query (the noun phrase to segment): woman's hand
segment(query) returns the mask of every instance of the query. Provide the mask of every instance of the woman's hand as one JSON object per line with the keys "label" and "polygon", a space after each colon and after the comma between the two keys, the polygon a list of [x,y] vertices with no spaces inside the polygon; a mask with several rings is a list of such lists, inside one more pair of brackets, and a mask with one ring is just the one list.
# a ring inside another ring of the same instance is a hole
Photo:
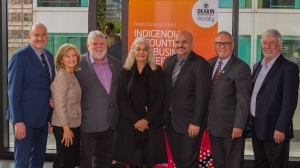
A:
{"label": "woman's hand", "polygon": [[139,120],[134,126],[136,130],[137,129],[142,132],[144,132],[147,128],[148,130],[148,123],[150,122],[146,121],[148,120],[143,119]]}
{"label": "woman's hand", "polygon": [[64,132],[63,133],[63,138],[61,142],[62,143],[66,144],[64,145],[68,147],[73,144],[73,140],[74,136],[73,132],[71,131],[69,125],[64,125],[63,128]]}

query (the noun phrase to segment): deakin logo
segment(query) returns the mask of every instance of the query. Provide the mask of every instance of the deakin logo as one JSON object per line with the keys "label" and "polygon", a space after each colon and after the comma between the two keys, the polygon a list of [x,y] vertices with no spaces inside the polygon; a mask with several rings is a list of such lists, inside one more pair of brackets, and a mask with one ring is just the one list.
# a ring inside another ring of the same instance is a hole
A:
{"label": "deakin logo", "polygon": [[217,14],[218,4],[218,0],[210,0],[208,4],[207,0],[200,0],[195,3],[195,4],[192,11],[192,16],[195,23],[201,27],[207,28],[213,26],[216,22],[217,24]]}

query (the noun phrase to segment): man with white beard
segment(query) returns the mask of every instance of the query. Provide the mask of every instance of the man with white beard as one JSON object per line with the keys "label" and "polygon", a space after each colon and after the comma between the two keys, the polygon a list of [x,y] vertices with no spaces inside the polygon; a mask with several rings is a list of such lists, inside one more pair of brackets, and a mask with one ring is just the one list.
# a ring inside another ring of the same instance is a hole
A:
{"label": "man with white beard", "polygon": [[109,168],[112,161],[112,156],[115,134],[115,127],[119,111],[117,103],[117,93],[118,79],[121,67],[121,62],[112,56],[106,54],[107,50],[105,35],[99,31],[95,30],[90,32],[87,39],[87,43],[88,53],[82,55],[82,61],[79,65],[80,69],[75,74],[80,84],[82,90],[81,105],[82,110],[81,133],[81,154],[80,167],[87,168]]}

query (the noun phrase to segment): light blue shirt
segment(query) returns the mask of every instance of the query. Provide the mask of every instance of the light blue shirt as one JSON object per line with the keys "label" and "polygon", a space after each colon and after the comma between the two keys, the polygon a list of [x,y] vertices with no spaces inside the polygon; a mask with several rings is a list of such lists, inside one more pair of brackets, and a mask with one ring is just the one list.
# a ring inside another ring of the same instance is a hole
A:
{"label": "light blue shirt", "polygon": [[216,70],[219,63],[220,62],[218,61],[222,61],[221,70],[221,73],[225,73],[226,72],[222,72],[223,69],[228,62],[231,57],[231,56],[223,60],[220,60],[220,59],[219,57],[215,65],[213,70],[212,77],[212,79],[214,75]]}
{"label": "light blue shirt", "polygon": [[256,105],[256,101],[257,95],[266,76],[273,65],[274,63],[277,59],[279,55],[276,57],[266,65],[265,62],[265,58],[262,60],[261,65],[262,66],[260,71],[258,75],[257,76],[253,90],[251,98],[250,111],[251,115],[255,117],[255,113],[256,113],[255,109]]}

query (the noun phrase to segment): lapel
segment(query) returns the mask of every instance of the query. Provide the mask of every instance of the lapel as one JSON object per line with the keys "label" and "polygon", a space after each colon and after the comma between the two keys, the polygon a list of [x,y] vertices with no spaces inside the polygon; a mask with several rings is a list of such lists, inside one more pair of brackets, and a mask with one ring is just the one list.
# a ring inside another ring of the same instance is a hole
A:
{"label": "lapel", "polygon": [[[184,64],[180,70],[180,71],[177,77],[174,85],[173,88],[176,86],[178,79],[179,81],[181,77],[184,72],[190,63],[192,59],[193,59],[195,55],[194,54],[192,50],[191,52],[186,60]],[[173,68],[174,68],[175,62],[174,60]],[[176,56],[175,59],[177,56],[176,54]],[[172,74],[170,75],[172,76]],[[171,78],[172,81],[172,77]],[[173,72],[173,69],[172,70]]]}
{"label": "lapel", "polygon": [[174,68],[177,55],[174,55],[168,58],[168,62],[165,63],[163,68],[164,70],[165,75],[167,83],[168,82],[172,87],[172,73]]}
{"label": "lapel", "polygon": [[263,87],[274,74],[278,69],[281,65],[284,60],[283,56],[281,54],[274,63],[273,65],[266,76],[261,86],[261,88]]}
{"label": "lapel", "polygon": [[111,70],[112,76],[111,81],[110,92],[108,93],[111,93],[111,90],[115,88],[113,88],[111,87],[115,85],[114,84],[116,81],[116,77],[115,79],[116,75],[116,70],[114,66],[113,65],[111,58],[106,55],[107,59],[108,59],[108,63]]}
{"label": "lapel", "polygon": [[37,63],[37,67],[43,69],[44,70],[45,69],[43,65],[38,57],[35,53],[33,49],[31,47],[29,43],[27,46],[27,51],[30,53],[29,56],[33,62],[35,62],[36,65]]}
{"label": "lapel", "polygon": [[214,84],[215,85],[211,88],[213,89],[217,84],[218,86],[219,81],[222,80],[223,77],[228,71],[231,67],[231,65],[233,62],[236,56],[232,55],[225,66],[221,71],[220,75],[219,76]]}
{"label": "lapel", "polygon": [[45,52],[48,59],[49,63],[51,67],[51,71],[52,77],[51,81],[53,81],[55,77],[55,71],[54,60],[53,56],[48,50],[44,49],[44,53]]}
{"label": "lapel", "polygon": [[87,65],[85,65],[87,68],[87,72],[86,74],[87,76],[91,76],[93,79],[95,83],[97,83],[106,91],[104,87],[98,77],[91,63],[89,58],[89,54],[86,54],[85,57],[85,62],[83,62]]}
{"label": "lapel", "polygon": [[215,73],[213,71],[216,63],[218,59],[218,57],[216,57],[212,59],[211,62],[210,66],[211,70],[211,74]]}
{"label": "lapel", "polygon": [[259,61],[259,62],[255,64],[253,70],[254,68],[254,71],[252,75],[252,88],[253,88],[258,75],[260,71],[262,66],[261,65],[261,61]]}

